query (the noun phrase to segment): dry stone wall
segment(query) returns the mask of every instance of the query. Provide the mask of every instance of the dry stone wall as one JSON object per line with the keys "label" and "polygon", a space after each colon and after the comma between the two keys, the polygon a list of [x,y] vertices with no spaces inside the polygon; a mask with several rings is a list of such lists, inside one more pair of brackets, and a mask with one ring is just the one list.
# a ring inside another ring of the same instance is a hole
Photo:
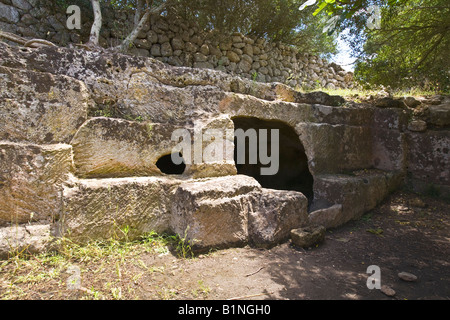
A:
{"label": "dry stone wall", "polygon": [[[308,53],[300,52],[294,47],[280,43],[272,43],[265,40],[247,37],[242,34],[221,35],[214,32],[205,32],[192,22],[187,22],[173,17],[153,16],[135,41],[130,53],[135,55],[155,58],[170,65],[220,70],[259,82],[280,82],[291,86],[305,89],[324,88],[332,89],[353,87],[353,74],[343,70],[340,66]],[[81,30],[67,30],[66,25],[67,16],[63,8],[43,0],[0,0],[0,29],[26,37],[42,38],[63,46],[87,41],[92,21],[92,13],[83,8]],[[104,22],[100,40],[101,45],[105,47],[115,46],[121,42],[131,29],[134,18],[134,12],[112,10],[105,7],[103,14]]]}

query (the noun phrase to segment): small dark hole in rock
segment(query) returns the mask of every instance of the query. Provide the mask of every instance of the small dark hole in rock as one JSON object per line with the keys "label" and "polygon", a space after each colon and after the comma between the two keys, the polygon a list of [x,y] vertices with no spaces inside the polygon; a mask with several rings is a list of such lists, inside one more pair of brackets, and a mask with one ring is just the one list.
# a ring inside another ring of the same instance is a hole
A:
{"label": "small dark hole in rock", "polygon": [[[179,175],[183,174],[186,168],[186,166],[184,162],[179,165],[175,164],[172,160],[172,155],[170,154],[160,158],[157,162],[156,165],[162,173],[170,175]],[[177,154],[181,157],[182,157],[182,153]]]}

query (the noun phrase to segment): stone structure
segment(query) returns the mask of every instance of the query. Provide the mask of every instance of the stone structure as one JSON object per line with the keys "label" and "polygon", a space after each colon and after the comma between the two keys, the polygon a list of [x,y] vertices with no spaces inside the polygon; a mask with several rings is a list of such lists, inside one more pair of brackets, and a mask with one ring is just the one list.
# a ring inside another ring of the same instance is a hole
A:
{"label": "stone structure", "polygon": [[[372,209],[391,192],[406,182],[418,186],[431,183],[445,192],[450,187],[448,102],[443,97],[421,115],[398,103],[392,108],[346,102],[343,98],[319,92],[304,94],[280,83],[265,84],[214,70],[172,67],[150,58],[93,52],[60,47],[20,48],[0,42],[0,247],[3,256],[11,249],[27,248],[37,251],[47,248],[52,238],[64,236],[79,242],[109,238],[120,233],[119,228],[129,227],[128,239],[134,239],[149,231],[170,231],[185,236],[200,250],[249,244],[260,247],[269,247],[288,239],[292,230],[310,226],[336,227]],[[254,171],[262,166],[236,166],[233,158],[226,161],[186,163],[179,172],[166,162],[177,143],[170,138],[175,129],[183,128],[192,133],[209,129],[225,130],[250,127],[280,130],[280,169],[278,174],[265,180]],[[414,121],[425,121],[427,126],[420,132],[408,130]]]}
{"label": "stone structure", "polygon": [[[313,89],[320,87],[333,89],[353,87],[352,74],[344,71],[341,67],[322,58],[301,52],[290,46],[279,43],[270,43],[263,39],[250,38],[238,33],[227,36],[201,30],[194,24],[171,17],[153,16],[138,37],[129,53],[140,56],[153,57],[170,65],[212,69],[224,71],[259,82],[280,82],[295,88]],[[25,37],[46,39],[62,46],[87,42],[92,21],[92,13],[83,7],[81,30],[67,30],[66,25],[67,16],[64,9],[49,1],[37,0],[0,0],[0,30],[11,32]],[[134,19],[134,12],[114,11],[104,7],[104,22],[99,43],[105,48],[118,45],[131,31],[131,23]]]}

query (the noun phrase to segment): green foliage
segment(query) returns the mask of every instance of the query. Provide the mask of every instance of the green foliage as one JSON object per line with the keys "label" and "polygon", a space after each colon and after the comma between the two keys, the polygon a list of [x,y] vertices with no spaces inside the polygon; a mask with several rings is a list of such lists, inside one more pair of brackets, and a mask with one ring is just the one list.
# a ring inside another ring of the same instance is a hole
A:
{"label": "green foliage", "polygon": [[304,0],[179,0],[176,5],[169,9],[172,13],[188,21],[195,21],[202,29],[219,31],[221,33],[230,34],[234,32],[239,32],[243,34],[273,41],[278,41],[296,46],[302,51],[325,55],[336,52],[335,38],[322,32],[325,22],[324,15],[320,15],[319,19],[312,16],[313,8],[300,11],[299,8]]}
{"label": "green foliage", "polygon": [[383,11],[382,28],[369,33],[364,48],[364,52],[356,70],[357,79],[374,84],[388,85],[394,87],[404,87],[419,86],[425,89],[445,92],[450,90],[450,69],[449,65],[450,39],[450,5],[444,0],[430,0],[428,1],[410,1],[401,6],[391,7],[385,7]]}
{"label": "green foliage", "polygon": [[[391,0],[387,1],[375,0],[344,1],[318,0],[315,13],[322,11],[331,16],[339,16],[337,28],[340,32],[346,29],[349,33],[345,37],[358,60],[355,72],[355,79],[369,87],[381,85],[404,89],[417,86],[427,90],[446,92],[450,91],[450,69],[449,65],[450,39],[450,5],[448,0]],[[372,4],[381,7],[381,29],[371,29],[367,28],[367,21],[370,16],[368,9]]]}

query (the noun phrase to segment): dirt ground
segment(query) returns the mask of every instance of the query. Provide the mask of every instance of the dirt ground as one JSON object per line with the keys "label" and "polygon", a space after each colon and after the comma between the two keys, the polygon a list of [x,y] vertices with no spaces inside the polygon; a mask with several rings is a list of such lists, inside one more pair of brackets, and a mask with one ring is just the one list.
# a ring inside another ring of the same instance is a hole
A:
{"label": "dirt ground", "polygon": [[[297,249],[287,243],[269,250],[259,250],[248,248],[224,250],[199,259],[173,262],[173,275],[143,282],[140,291],[143,298],[151,298],[152,286],[159,281],[171,284],[174,289],[194,281],[202,281],[210,290],[207,299],[228,299],[232,298],[257,299],[334,299],[450,299],[450,232],[448,215],[450,206],[444,202],[440,202],[430,198],[424,198],[418,205],[426,208],[415,207],[418,197],[410,194],[396,193],[378,208],[359,220],[337,229],[328,231],[325,242],[321,245],[307,250]],[[371,265],[378,265],[381,271],[381,284],[388,286],[396,292],[395,297],[390,297],[377,290],[368,290],[367,285],[367,268]],[[412,273],[418,277],[417,282],[406,282],[397,277],[400,272]],[[159,265],[170,262],[170,257],[154,257],[147,257],[149,263]],[[173,298],[184,298],[185,294],[181,289]]]}
{"label": "dirt ground", "polygon": [[[72,262],[81,268],[82,290],[67,290],[66,283],[69,276],[66,272],[57,273],[52,277],[30,281],[17,281],[22,269],[16,268],[14,275],[10,274],[14,264],[3,266],[4,275],[0,275],[0,297],[8,299],[88,299],[213,300],[239,299],[244,300],[341,300],[381,300],[385,299],[414,300],[450,300],[450,236],[449,203],[436,198],[420,196],[411,193],[397,192],[390,197],[380,206],[360,219],[337,229],[327,231],[325,242],[313,248],[305,249],[294,248],[289,242],[268,250],[260,250],[247,247],[213,252],[190,259],[179,258],[168,251],[158,252],[149,250],[113,260],[83,261],[83,257]],[[370,290],[367,286],[367,268],[372,265],[379,266],[381,273],[381,284],[395,290],[395,296],[389,296],[377,289]],[[399,278],[399,272],[408,272],[418,277],[417,281],[407,282]],[[50,266],[41,261],[42,270],[49,270]]]}

